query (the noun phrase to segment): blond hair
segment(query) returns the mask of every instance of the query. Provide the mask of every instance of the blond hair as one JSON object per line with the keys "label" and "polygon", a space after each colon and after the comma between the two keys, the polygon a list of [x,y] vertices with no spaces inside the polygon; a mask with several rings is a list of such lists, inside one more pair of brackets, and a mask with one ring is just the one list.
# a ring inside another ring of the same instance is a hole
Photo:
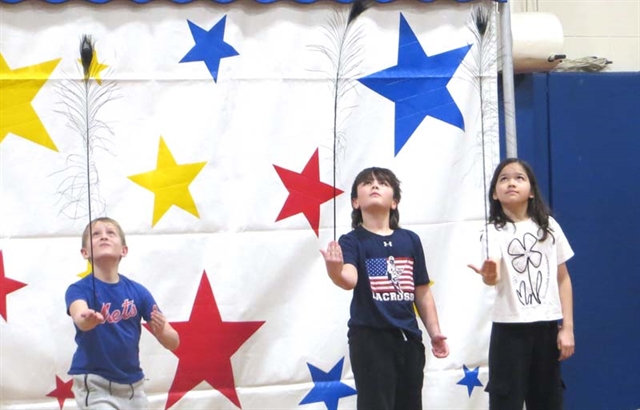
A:
{"label": "blond hair", "polygon": [[111,218],[107,217],[99,217],[90,222],[85,228],[82,235],[82,248],[86,248],[89,237],[90,226],[92,228],[99,222],[107,223],[111,224],[115,227],[118,234],[121,240],[123,246],[126,246],[126,241],[124,232],[122,228],[118,222]]}

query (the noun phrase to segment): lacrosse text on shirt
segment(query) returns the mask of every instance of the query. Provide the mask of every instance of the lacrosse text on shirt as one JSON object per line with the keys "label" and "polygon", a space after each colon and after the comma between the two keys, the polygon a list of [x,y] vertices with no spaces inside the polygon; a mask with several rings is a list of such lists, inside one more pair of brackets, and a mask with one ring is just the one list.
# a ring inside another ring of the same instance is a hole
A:
{"label": "lacrosse text on shirt", "polygon": [[371,258],[366,260],[366,267],[373,298],[379,301],[389,302],[398,301],[414,301],[414,293],[415,289],[413,281],[413,259],[389,256],[388,258]]}

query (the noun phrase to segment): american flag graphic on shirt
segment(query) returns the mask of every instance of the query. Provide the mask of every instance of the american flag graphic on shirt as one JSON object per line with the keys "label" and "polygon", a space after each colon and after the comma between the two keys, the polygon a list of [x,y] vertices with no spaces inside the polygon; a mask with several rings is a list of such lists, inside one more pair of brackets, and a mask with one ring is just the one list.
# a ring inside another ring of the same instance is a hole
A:
{"label": "american flag graphic on shirt", "polygon": [[413,259],[409,258],[395,258],[391,256],[388,258],[374,258],[366,260],[366,266],[372,292],[375,293],[387,293],[391,292],[400,293],[414,293],[413,266]]}

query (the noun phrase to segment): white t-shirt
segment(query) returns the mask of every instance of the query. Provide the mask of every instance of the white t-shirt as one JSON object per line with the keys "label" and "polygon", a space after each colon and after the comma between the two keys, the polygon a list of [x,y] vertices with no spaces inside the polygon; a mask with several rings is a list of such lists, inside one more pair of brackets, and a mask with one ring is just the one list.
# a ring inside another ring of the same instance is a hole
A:
{"label": "white t-shirt", "polygon": [[542,231],[532,219],[515,223],[507,223],[501,230],[490,224],[488,230],[489,256],[500,260],[500,279],[496,285],[497,292],[493,310],[493,321],[503,323],[528,323],[532,322],[558,320],[562,318],[562,314],[558,286],[558,266],[572,257],[574,253],[558,223],[551,216],[548,221],[551,232],[544,241],[540,242]]}

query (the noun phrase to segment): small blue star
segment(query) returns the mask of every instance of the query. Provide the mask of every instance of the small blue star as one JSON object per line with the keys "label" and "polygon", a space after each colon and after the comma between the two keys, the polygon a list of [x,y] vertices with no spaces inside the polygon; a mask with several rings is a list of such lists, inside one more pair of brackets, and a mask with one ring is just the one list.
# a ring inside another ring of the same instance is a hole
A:
{"label": "small blue star", "polygon": [[344,360],[344,357],[327,373],[308,363],[307,364],[311,374],[314,386],[298,405],[320,402],[324,402],[328,410],[337,410],[339,398],[350,396],[356,394],[356,390],[345,384],[340,381],[341,377]]}
{"label": "small blue star", "polygon": [[225,16],[208,31],[201,28],[187,19],[195,44],[191,49],[180,61],[180,63],[188,62],[203,61],[210,72],[215,82],[217,82],[217,77],[219,69],[220,61],[223,58],[235,56],[240,54],[234,48],[223,40],[226,22],[226,16]]}
{"label": "small blue star", "polygon": [[464,378],[457,382],[456,384],[461,385],[467,386],[469,398],[471,395],[474,387],[481,387],[484,385],[478,380],[479,367],[477,367],[471,371],[463,364],[463,369],[465,374]]}
{"label": "small blue star", "polygon": [[463,60],[472,45],[468,45],[433,56],[427,56],[414,33],[403,15],[401,14],[399,34],[398,64],[394,66],[359,79],[362,84],[395,103],[395,155],[397,155],[427,115],[443,121],[464,130],[464,120],[460,110],[447,89],[447,85]]}

